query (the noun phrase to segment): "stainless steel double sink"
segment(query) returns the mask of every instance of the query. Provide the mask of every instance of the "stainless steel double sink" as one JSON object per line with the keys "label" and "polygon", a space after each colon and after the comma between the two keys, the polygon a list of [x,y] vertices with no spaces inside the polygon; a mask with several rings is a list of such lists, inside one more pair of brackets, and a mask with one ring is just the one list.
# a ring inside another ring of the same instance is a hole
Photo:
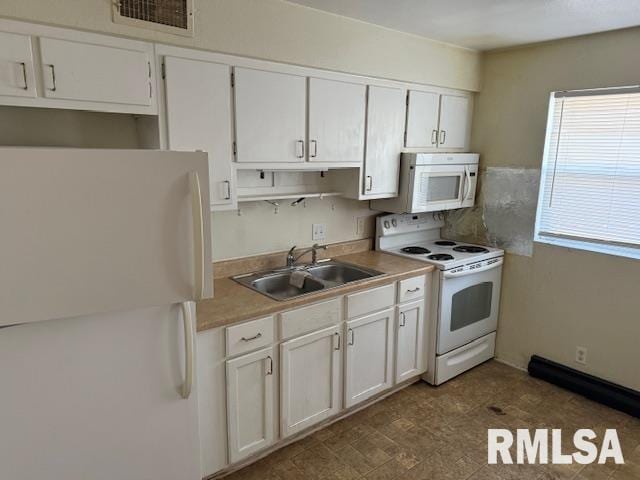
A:
{"label": "stainless steel double sink", "polygon": [[[308,294],[337,287],[354,282],[383,275],[382,272],[333,260],[326,260],[315,264],[303,265],[262,272],[239,275],[231,278],[235,281],[253,290],[279,301],[286,300]],[[295,271],[302,271],[308,273],[301,288],[292,285],[290,281],[291,274]]]}

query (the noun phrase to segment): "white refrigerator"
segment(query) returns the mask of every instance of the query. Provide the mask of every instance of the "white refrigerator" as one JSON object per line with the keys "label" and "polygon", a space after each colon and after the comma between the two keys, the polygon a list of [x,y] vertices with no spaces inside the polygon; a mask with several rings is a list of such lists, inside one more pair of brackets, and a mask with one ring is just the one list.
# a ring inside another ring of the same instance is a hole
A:
{"label": "white refrigerator", "polygon": [[113,150],[0,148],[0,478],[15,480],[144,480],[195,480],[200,478],[198,420],[195,378],[195,301],[212,296],[211,253],[207,155],[203,153]]}

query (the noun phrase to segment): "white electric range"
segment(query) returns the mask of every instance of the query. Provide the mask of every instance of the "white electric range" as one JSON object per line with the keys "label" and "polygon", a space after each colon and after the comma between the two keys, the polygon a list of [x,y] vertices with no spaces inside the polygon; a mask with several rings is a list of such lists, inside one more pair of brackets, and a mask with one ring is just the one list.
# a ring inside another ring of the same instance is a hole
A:
{"label": "white electric range", "polygon": [[433,264],[440,270],[433,277],[430,305],[427,309],[431,314],[427,330],[427,371],[423,377],[426,382],[438,385],[494,356],[501,283],[501,275],[504,252],[500,249],[467,243],[440,239],[440,229],[445,225],[439,213],[422,213],[418,214],[398,214],[384,215],[377,218],[376,249],[385,252]]}

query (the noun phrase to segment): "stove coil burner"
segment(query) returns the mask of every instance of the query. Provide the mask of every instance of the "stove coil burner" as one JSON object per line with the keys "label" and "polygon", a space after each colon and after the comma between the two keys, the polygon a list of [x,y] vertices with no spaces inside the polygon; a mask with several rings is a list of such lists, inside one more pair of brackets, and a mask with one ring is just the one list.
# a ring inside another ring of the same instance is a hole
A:
{"label": "stove coil burner", "polygon": [[427,258],[433,260],[440,261],[444,261],[453,260],[454,258],[452,255],[448,254],[444,254],[440,253],[442,254],[433,254],[428,256]]}
{"label": "stove coil burner", "polygon": [[402,252],[412,254],[427,254],[431,251],[427,249],[422,247],[414,246],[408,246],[410,247],[405,247],[401,249]]}
{"label": "stove coil burner", "polygon": [[453,246],[457,245],[457,243],[453,241],[445,240],[438,240],[440,241],[435,241],[434,243],[439,246]]}
{"label": "stove coil burner", "polygon": [[461,245],[463,246],[454,247],[453,250],[458,252],[469,253],[485,253],[489,251],[486,248],[478,246],[466,245]]}

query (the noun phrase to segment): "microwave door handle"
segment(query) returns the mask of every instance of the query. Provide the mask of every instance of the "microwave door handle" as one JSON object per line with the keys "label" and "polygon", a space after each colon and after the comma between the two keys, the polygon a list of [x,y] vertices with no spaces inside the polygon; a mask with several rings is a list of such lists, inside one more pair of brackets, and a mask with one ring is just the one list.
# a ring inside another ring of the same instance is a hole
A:
{"label": "microwave door handle", "polygon": [[465,177],[464,184],[464,191],[462,199],[462,202],[466,201],[469,194],[471,190],[471,179],[469,171],[469,169],[466,165],[464,168]]}
{"label": "microwave door handle", "polygon": [[497,268],[503,264],[503,259],[501,258],[495,262],[477,269],[467,270],[462,271],[458,272],[452,272],[444,271],[442,275],[445,278],[457,278],[465,276],[483,272]]}

